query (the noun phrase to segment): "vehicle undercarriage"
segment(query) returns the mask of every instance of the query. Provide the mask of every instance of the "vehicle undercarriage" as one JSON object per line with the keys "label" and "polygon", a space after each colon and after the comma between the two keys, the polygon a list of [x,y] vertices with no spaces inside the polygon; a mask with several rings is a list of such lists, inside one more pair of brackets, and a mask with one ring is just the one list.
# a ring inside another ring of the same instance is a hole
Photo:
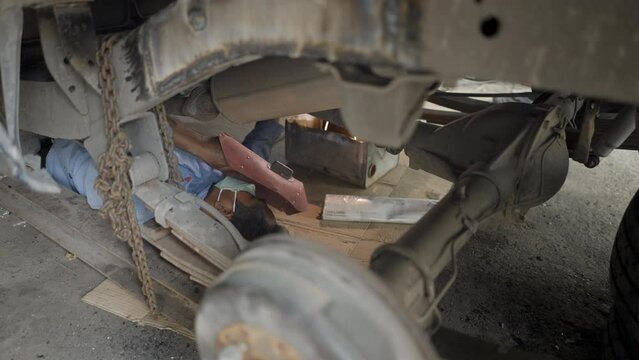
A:
{"label": "vehicle undercarriage", "polygon": [[[4,114],[0,145],[4,156],[3,173],[17,178],[36,191],[55,192],[58,186],[41,170],[32,171],[28,160],[33,154],[20,140],[29,134],[82,141],[96,162],[112,143],[110,125],[127,135],[133,160],[129,172],[132,190],[154,213],[158,223],[206,245],[206,256],[225,272],[201,302],[196,325],[200,355],[205,359],[230,359],[254,356],[272,359],[438,359],[438,354],[427,337],[438,328],[440,315],[436,307],[456,277],[456,255],[483,221],[495,215],[517,218],[556,195],[566,178],[569,159],[593,168],[614,149],[639,150],[636,104],[639,100],[638,35],[634,25],[639,4],[629,0],[614,1],[572,0],[563,2],[394,0],[352,1],[277,0],[103,1],[11,0],[0,3],[0,61]],[[368,272],[334,254],[283,235],[275,235],[251,245],[204,204],[186,196],[169,183],[171,165],[163,135],[161,109],[210,122],[222,117],[242,124],[306,113],[326,116],[366,141],[395,150],[404,149],[412,166],[453,182],[452,190],[404,236],[374,252]],[[468,76],[526,84],[532,91],[514,94],[449,93],[441,85]],[[639,304],[622,308],[630,318],[610,359],[639,358],[633,344],[639,343]],[[204,106],[185,109],[180,103],[196,87],[203,88],[211,101]],[[186,216],[200,216],[196,225],[181,222]],[[424,108],[425,101],[444,107],[446,111]],[[446,266],[452,266],[452,277],[440,279]],[[197,206],[212,214],[211,219],[193,211]],[[505,98],[499,103],[481,100],[486,97]]]}

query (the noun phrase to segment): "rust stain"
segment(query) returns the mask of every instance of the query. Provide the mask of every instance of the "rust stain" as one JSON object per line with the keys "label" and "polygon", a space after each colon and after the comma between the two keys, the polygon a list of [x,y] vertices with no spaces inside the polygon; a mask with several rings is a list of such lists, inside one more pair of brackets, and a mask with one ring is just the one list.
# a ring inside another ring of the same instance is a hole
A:
{"label": "rust stain", "polygon": [[216,347],[218,352],[228,346],[244,344],[247,349],[243,355],[242,360],[301,360],[302,358],[292,346],[262,329],[253,325],[242,323],[235,323],[227,326],[219,332],[216,342]]}

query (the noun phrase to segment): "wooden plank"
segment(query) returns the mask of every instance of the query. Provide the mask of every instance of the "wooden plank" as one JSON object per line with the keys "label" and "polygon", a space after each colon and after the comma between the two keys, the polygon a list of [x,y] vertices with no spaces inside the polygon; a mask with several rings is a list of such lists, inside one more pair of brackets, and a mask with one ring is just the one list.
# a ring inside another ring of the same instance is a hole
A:
{"label": "wooden plank", "polygon": [[411,225],[396,224],[340,222],[321,220],[321,209],[325,195],[329,193],[336,194],[371,196],[383,196],[438,199],[446,193],[450,186],[449,182],[425,172],[408,168],[407,158],[402,154],[399,166],[387,174],[376,183],[368,189],[360,189],[318,173],[302,169],[300,172],[312,203],[305,212],[290,216],[274,210],[277,221],[286,228],[293,235],[319,242],[345,253],[361,264],[367,264],[371,253],[382,244],[396,241]]}
{"label": "wooden plank", "polygon": [[370,257],[375,250],[380,246],[384,244],[384,243],[378,240],[362,240],[354,247],[348,255],[352,258],[363,263],[368,263]]}
{"label": "wooden plank", "polygon": [[390,172],[377,182],[367,189],[358,188],[344,182],[319,173],[304,169],[296,169],[296,175],[304,182],[310,204],[305,212],[289,216],[282,212],[272,209],[279,224],[285,227],[291,235],[318,242],[346,254],[350,253],[364,237],[371,223],[364,223],[328,221],[321,219],[321,212],[325,195],[329,193],[336,194],[379,196],[387,196],[392,192],[406,170],[406,166],[400,166]]}
{"label": "wooden plank", "polygon": [[329,232],[291,226],[287,226],[290,235],[307,240],[321,243],[327,246],[348,255],[349,251],[362,239],[354,237],[345,237],[338,234],[333,234]]}
{"label": "wooden plank", "polygon": [[3,180],[0,184],[0,203],[5,208],[24,220],[49,237],[56,243],[82,259],[104,275],[109,276],[120,269],[128,267],[128,264],[101,244],[96,244],[89,239],[81,232],[74,227],[66,226],[62,226],[63,220],[27,199],[13,189],[11,185],[7,185]]}
{"label": "wooden plank", "polygon": [[166,229],[161,226],[154,221],[156,220],[151,219],[145,223],[140,226],[141,233],[143,238],[149,242],[152,243],[170,234],[170,229]]}
{"label": "wooden plank", "polygon": [[[228,238],[230,236],[225,228],[215,220],[199,209],[191,206],[185,207],[177,206],[167,213],[165,221],[174,235],[199,255],[223,270],[228,268],[232,262],[232,258],[239,254],[239,249],[233,240]],[[157,180],[153,180],[137,187],[135,194],[147,208],[154,210],[165,200],[173,199],[178,195],[184,195],[188,197],[193,197],[193,195],[185,193],[175,187]]]}
{"label": "wooden plank", "polygon": [[[218,251],[215,244],[210,241],[215,236],[212,230],[220,228],[213,226],[214,220],[197,208],[189,213],[175,212],[170,220],[170,225],[172,229],[172,234],[193,251],[204,258],[209,262],[223,269],[227,269],[232,264],[232,258],[226,256],[227,251]],[[204,228],[201,224],[211,224],[210,228]]]}
{"label": "wooden plank", "polygon": [[176,267],[190,275],[198,275],[202,277],[213,279],[222,272],[221,270],[210,263],[196,253],[171,233],[169,229],[165,229],[153,221],[149,221],[141,227],[143,237],[152,245],[160,251],[160,256],[176,266]]}
{"label": "wooden plank", "polygon": [[[403,174],[401,179],[389,195],[391,197],[418,198],[440,199],[446,193],[450,187],[450,182],[447,181],[422,171],[411,169],[406,169]],[[362,236],[360,242],[353,246],[348,255],[352,258],[367,266],[371,256],[375,249],[385,243],[390,243],[394,242],[406,232],[412,225],[404,224],[394,224],[374,223],[369,226]]]}
{"label": "wooden plank", "polygon": [[[4,179],[0,184],[0,202],[4,207],[23,219],[64,248],[73,253],[83,261],[106,277],[116,282],[139,298],[143,299],[135,270],[131,260],[128,245],[114,238],[109,228],[104,227],[104,220],[99,217],[96,211],[90,209],[83,198],[67,190],[58,195],[37,194],[29,191],[11,179]],[[152,275],[155,283],[154,288],[162,311],[178,325],[188,327],[192,326],[197,300],[193,299],[193,294],[176,291],[187,286],[191,288],[200,288],[172,266],[161,259],[158,252],[148,246],[147,254]],[[201,297],[202,290],[194,290],[193,293]]]}
{"label": "wooden plank", "polygon": [[[398,185],[400,181],[407,169],[407,165],[400,164],[394,169],[388,172],[388,173],[378,180],[378,184],[379,183],[387,185],[394,187]],[[400,158],[401,160],[401,155]]]}
{"label": "wooden plank", "polygon": [[[102,247],[132,266],[131,253],[128,245],[118,240],[113,236],[111,227],[108,221],[100,217],[98,211],[91,209],[86,202],[85,198],[67,189],[62,189],[61,193],[56,195],[35,193],[13,180],[5,178],[2,182],[31,203],[35,204],[58,220],[60,227],[73,228],[86,237],[91,239],[93,243]],[[186,298],[192,304],[196,304],[201,296],[202,289],[190,283],[188,278],[161,259],[158,252],[149,250],[147,245],[147,254],[152,275],[159,283]]]}
{"label": "wooden plank", "polygon": [[[303,214],[297,214],[289,217],[282,213],[274,209],[275,216],[278,223],[287,227],[293,227],[321,232],[328,233],[346,238],[360,238],[364,233],[369,224],[365,223],[359,223],[362,227],[341,228],[337,227],[332,223],[339,223],[337,222],[329,222],[316,219],[305,219]],[[321,212],[321,208],[307,210],[316,213]]]}
{"label": "wooden plank", "polygon": [[[194,264],[194,261],[188,257],[184,257],[177,253],[169,251],[162,251],[161,256],[169,262],[179,268],[190,276],[197,276],[206,278],[215,279],[219,274],[214,272],[219,270],[215,269],[208,271],[206,267],[209,265],[208,263],[204,264]],[[197,259],[195,262],[199,262]]]}
{"label": "wooden plank", "polygon": [[335,234],[350,237],[358,238],[362,236],[369,225],[368,223],[355,223],[328,221],[321,220],[322,207],[317,205],[310,204],[305,212],[292,215],[287,215],[280,211],[273,209],[277,222],[286,227],[291,226],[309,229],[316,229],[321,230]]}
{"label": "wooden plank", "polygon": [[[450,189],[451,183],[434,175],[419,170],[407,169],[404,173],[401,180],[389,195],[390,197],[411,198],[426,198],[436,200],[441,199]],[[383,224],[377,223],[370,225],[363,235],[362,239],[379,241],[383,243],[390,243],[394,242],[406,232],[412,225],[398,224]]]}
{"label": "wooden plank", "polygon": [[352,195],[387,196],[393,190],[394,186],[379,182],[375,183],[366,189],[360,188],[329,176],[321,173],[306,169],[295,167],[295,176],[304,183],[307,194],[307,198],[310,204],[314,204],[320,206],[323,204],[325,194],[330,193],[342,193]]}
{"label": "wooden plank", "polygon": [[172,235],[168,235],[155,243],[158,247],[164,253],[170,254],[174,257],[179,259],[187,265],[191,269],[190,273],[195,273],[214,278],[219,275],[222,271],[211,264],[198,255]]}
{"label": "wooden plank", "polygon": [[189,275],[189,279],[203,286],[207,287],[212,285],[216,277],[221,271],[193,251],[172,234],[170,230],[163,227],[151,220],[141,226],[141,230],[143,238],[160,251],[160,256],[177,268]]}
{"label": "wooden plank", "polygon": [[203,278],[196,276],[191,276],[190,279],[195,282],[202,285],[202,286],[209,287],[213,285],[214,280],[210,279]]}

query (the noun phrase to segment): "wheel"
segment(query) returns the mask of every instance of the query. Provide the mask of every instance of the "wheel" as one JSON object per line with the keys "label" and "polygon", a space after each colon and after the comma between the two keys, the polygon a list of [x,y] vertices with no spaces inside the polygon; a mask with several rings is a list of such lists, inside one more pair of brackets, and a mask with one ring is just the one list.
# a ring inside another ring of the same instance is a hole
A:
{"label": "wheel", "polygon": [[614,305],[610,315],[605,341],[606,346],[604,360],[618,360],[622,359],[639,360],[639,191],[631,201],[625,213],[617,233],[611,257],[610,272],[610,279]]}
{"label": "wheel", "polygon": [[398,301],[378,278],[342,255],[307,241],[298,241],[287,235],[275,234],[254,242],[250,248],[235,258],[233,263],[206,293],[199,306],[195,329],[198,348],[202,359],[258,359],[281,360],[286,359],[413,360],[426,360],[439,359],[427,335],[401,306]]}

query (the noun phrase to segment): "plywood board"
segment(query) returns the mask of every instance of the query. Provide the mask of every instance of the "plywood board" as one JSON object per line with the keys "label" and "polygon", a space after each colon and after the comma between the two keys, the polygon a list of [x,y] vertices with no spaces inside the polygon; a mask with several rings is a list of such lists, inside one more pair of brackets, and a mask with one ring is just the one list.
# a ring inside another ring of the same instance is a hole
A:
{"label": "plywood board", "polygon": [[366,265],[374,249],[383,244],[396,241],[411,225],[393,224],[326,221],[321,219],[321,211],[325,194],[336,194],[370,196],[381,196],[419,198],[440,199],[448,190],[451,183],[422,171],[410,169],[405,165],[406,161],[400,161],[400,165],[389,173],[368,189],[360,189],[321,174],[301,171],[309,197],[313,202],[305,212],[290,216],[274,210],[278,223],[285,227],[292,235],[321,243],[346,254],[350,256],[359,263]]}
{"label": "plywood board", "polygon": [[211,274],[200,271],[185,259],[171,253],[167,252],[161,252],[161,256],[166,260],[189,275],[189,278],[197,277],[199,279],[205,279],[210,280],[204,285],[208,286],[212,284],[216,277],[216,275]]}
{"label": "plywood board", "polygon": [[[130,250],[127,244],[118,240],[114,237],[106,220],[101,219],[96,211],[89,208],[84,198],[63,188],[62,194],[52,195],[34,193],[10,179],[5,179],[0,182],[0,204],[29,223],[52,240],[75,255],[97,271],[143,301],[136,270],[132,263]],[[192,327],[194,316],[202,291],[200,286],[195,284],[184,274],[163,260],[155,249],[147,245],[146,250],[150,269],[154,280],[154,288],[161,311],[177,325],[188,328]]]}
{"label": "plywood board", "polygon": [[204,259],[181,241],[167,229],[162,228],[160,225],[151,220],[143,225],[141,228],[142,235],[144,239],[159,250],[161,257],[165,259],[186,273],[191,276],[198,276],[201,278],[214,279],[222,271]]}
{"label": "plywood board", "polygon": [[[165,328],[169,326],[166,321],[151,321],[148,317],[148,311],[140,294],[138,282],[130,260],[130,251],[126,245],[113,238],[109,224],[98,216],[96,211],[89,209],[83,198],[67,190],[60,195],[54,196],[31,193],[10,179],[0,183],[0,202],[73,253],[110,279],[88,294],[85,300],[101,308],[142,324]],[[305,173],[301,175],[305,182],[311,204],[306,212],[291,216],[275,211],[278,222],[286,227],[292,235],[318,242],[349,255],[357,262],[366,265],[371,254],[379,245],[394,241],[410,226],[393,224],[348,223],[324,221],[320,217],[324,197],[327,193],[360,195],[439,198],[448,188],[448,183],[431,175],[409,169],[405,165],[401,165],[368,189],[360,189],[317,173]],[[203,290],[195,282],[208,287],[219,273],[217,269],[167,230],[152,223],[143,228],[143,236],[154,248],[148,251],[156,286],[160,290],[158,298],[163,307],[188,309],[191,319],[173,322],[173,329],[188,336],[192,325],[192,316]]]}
{"label": "plywood board", "polygon": [[197,276],[191,276],[190,279],[195,282],[202,285],[203,286],[208,287],[213,285],[214,280],[203,278],[201,278]]}
{"label": "plywood board", "polygon": [[194,339],[194,333],[192,329],[173,323],[165,318],[152,316],[147,306],[141,299],[109,279],[106,279],[82,298],[83,302],[96,307],[113,314],[141,325],[152,326],[157,328],[170,330],[192,339]]}
{"label": "plywood board", "polygon": [[151,243],[160,239],[170,234],[170,229],[164,228],[156,222],[153,218],[145,223],[140,226],[141,233],[143,238],[147,241]]}

